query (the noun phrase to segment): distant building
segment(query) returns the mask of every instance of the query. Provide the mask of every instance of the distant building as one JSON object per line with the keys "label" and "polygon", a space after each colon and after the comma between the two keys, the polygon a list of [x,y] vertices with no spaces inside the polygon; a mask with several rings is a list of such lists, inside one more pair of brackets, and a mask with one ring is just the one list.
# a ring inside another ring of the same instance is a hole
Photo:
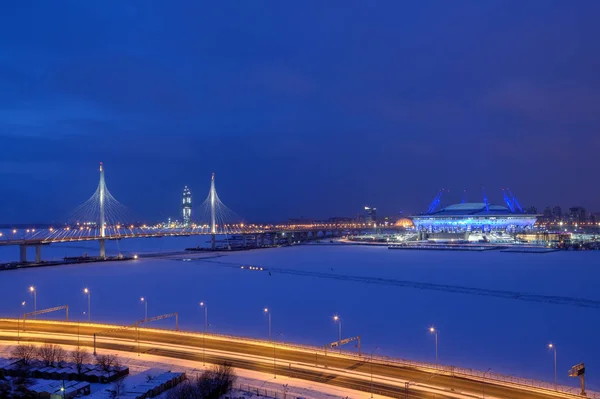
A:
{"label": "distant building", "polygon": [[530,206],[524,210],[525,213],[530,214],[537,214],[537,208],[534,206]]}
{"label": "distant building", "polygon": [[192,203],[192,197],[190,189],[186,185],[183,190],[182,205],[182,217],[184,226],[188,226],[191,225]]}
{"label": "distant building", "polygon": [[585,208],[578,206],[577,207],[573,207],[569,208],[569,215],[568,215],[570,224],[571,223],[581,223],[586,221],[587,220],[587,216]]}
{"label": "distant building", "polygon": [[377,219],[376,214],[376,208],[368,207],[370,206],[365,206],[365,209],[364,207],[366,214],[365,221],[368,223],[372,223],[376,222]]}
{"label": "distant building", "polygon": [[562,211],[560,206],[554,206],[554,208],[552,210],[552,215],[556,220],[560,220],[562,217]]}

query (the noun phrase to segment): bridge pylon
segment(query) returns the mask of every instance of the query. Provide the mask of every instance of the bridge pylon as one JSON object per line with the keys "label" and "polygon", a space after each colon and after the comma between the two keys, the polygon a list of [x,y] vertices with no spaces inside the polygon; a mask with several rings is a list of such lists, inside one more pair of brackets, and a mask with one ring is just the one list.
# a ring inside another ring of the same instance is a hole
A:
{"label": "bridge pylon", "polygon": [[101,258],[106,258],[106,253],[105,238],[106,234],[105,230],[106,226],[105,219],[105,213],[106,191],[106,185],[104,175],[103,163],[100,161],[100,167],[99,198],[99,210],[100,218],[99,216],[100,229],[100,233],[101,239],[99,240],[100,246],[100,254],[99,254]]}
{"label": "bridge pylon", "polygon": [[211,231],[211,247],[214,251],[216,244],[216,198],[215,177],[214,172],[212,174],[210,191],[209,194],[210,201]]}

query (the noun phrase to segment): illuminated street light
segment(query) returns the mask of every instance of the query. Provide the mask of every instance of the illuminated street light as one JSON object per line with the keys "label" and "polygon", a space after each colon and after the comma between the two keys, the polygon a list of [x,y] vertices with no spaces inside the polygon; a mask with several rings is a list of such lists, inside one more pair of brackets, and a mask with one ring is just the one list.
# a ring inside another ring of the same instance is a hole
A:
{"label": "illuminated street light", "polygon": [[264,308],[263,312],[268,315],[268,327],[269,339],[271,339],[271,312],[268,308]]}
{"label": "illuminated street light", "polygon": [[548,346],[549,349],[553,350],[554,354],[554,381],[555,391],[557,388],[557,371],[556,360],[557,354],[556,347],[553,343],[549,343]]}
{"label": "illuminated street light", "polygon": [[[37,310],[37,292],[34,286],[30,286],[29,289],[29,291],[33,294],[34,302],[34,312],[38,311]],[[34,318],[37,318],[37,315],[34,315]]]}
{"label": "illuminated street light", "polygon": [[436,367],[438,364],[438,330],[436,330],[433,326],[429,328],[429,332],[433,334],[435,334],[436,355]]}
{"label": "illuminated street light", "polygon": [[85,287],[83,291],[86,296],[87,294],[88,300],[88,322],[91,322],[91,293],[89,289]]}
{"label": "illuminated street light", "polygon": [[334,315],[333,319],[335,323],[336,322],[339,323],[338,328],[338,336],[339,350],[341,354],[341,343],[339,343],[342,339],[342,322],[341,318],[337,315]]}
{"label": "illuminated street light", "polygon": [[145,319],[149,318],[148,317],[148,300],[144,298],[146,297],[141,297],[140,300],[145,306]]}

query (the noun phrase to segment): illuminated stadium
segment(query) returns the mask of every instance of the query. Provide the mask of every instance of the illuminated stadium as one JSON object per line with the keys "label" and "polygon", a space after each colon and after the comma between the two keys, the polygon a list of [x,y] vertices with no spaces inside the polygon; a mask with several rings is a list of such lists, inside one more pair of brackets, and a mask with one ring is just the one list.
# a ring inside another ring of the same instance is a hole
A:
{"label": "illuminated stadium", "polygon": [[490,204],[484,193],[484,202],[478,202],[474,203],[464,202],[447,206],[437,210],[440,201],[441,193],[434,199],[427,212],[411,218],[417,231],[432,233],[461,233],[522,232],[532,230],[537,218],[537,214],[526,213],[512,194],[503,190],[503,195],[507,206]]}

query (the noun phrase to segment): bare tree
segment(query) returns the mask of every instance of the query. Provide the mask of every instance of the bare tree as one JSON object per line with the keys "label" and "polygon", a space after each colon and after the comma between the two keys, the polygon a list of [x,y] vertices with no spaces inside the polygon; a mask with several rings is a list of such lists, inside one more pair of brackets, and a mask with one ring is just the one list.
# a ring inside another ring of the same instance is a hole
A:
{"label": "bare tree", "polygon": [[203,399],[198,389],[196,383],[192,384],[188,378],[180,384],[168,391],[166,399]]}
{"label": "bare tree", "polygon": [[54,345],[54,360],[57,366],[61,363],[66,361],[67,357],[67,353],[66,352],[62,347],[58,345]]}
{"label": "bare tree", "polygon": [[90,361],[90,357],[89,352],[83,348],[79,347],[76,348],[76,349],[71,352],[71,359],[73,363],[75,363],[78,375],[79,374],[81,374],[82,370],[84,364],[88,363]]}
{"label": "bare tree", "polygon": [[37,349],[37,353],[39,358],[43,361],[46,366],[58,365],[60,362],[64,362],[66,359],[66,355],[64,350],[61,346],[53,344],[45,344]]}
{"label": "bare tree", "polygon": [[120,363],[116,355],[112,355],[108,354],[106,355],[101,355],[97,356],[96,360],[96,364],[107,374],[107,377],[110,373],[110,371],[114,369],[115,365],[120,365]]}
{"label": "bare tree", "polygon": [[214,365],[211,370],[206,371],[202,376],[211,381],[212,390],[203,397],[207,398],[212,398],[217,399],[230,391],[237,378],[234,372],[234,370],[230,363],[224,363]]}
{"label": "bare tree", "polygon": [[12,353],[12,357],[18,360],[25,365],[29,365],[36,357],[36,348],[32,345],[26,345],[22,344],[13,348]]}
{"label": "bare tree", "polygon": [[113,387],[111,394],[112,397],[115,398],[124,394],[125,392],[125,386],[124,379],[120,378],[114,382]]}
{"label": "bare tree", "polygon": [[53,364],[54,360],[54,349],[52,344],[44,344],[37,349],[37,355],[42,361],[46,366],[50,366]]}
{"label": "bare tree", "polygon": [[230,390],[235,382],[236,378],[235,374],[231,365],[227,363],[223,363],[215,366],[209,370],[206,371],[193,382],[187,380],[168,392],[167,399],[217,399],[221,397]]}
{"label": "bare tree", "polygon": [[121,367],[122,366],[119,358],[115,355],[114,354],[114,358],[112,366],[114,370],[119,371]]}

